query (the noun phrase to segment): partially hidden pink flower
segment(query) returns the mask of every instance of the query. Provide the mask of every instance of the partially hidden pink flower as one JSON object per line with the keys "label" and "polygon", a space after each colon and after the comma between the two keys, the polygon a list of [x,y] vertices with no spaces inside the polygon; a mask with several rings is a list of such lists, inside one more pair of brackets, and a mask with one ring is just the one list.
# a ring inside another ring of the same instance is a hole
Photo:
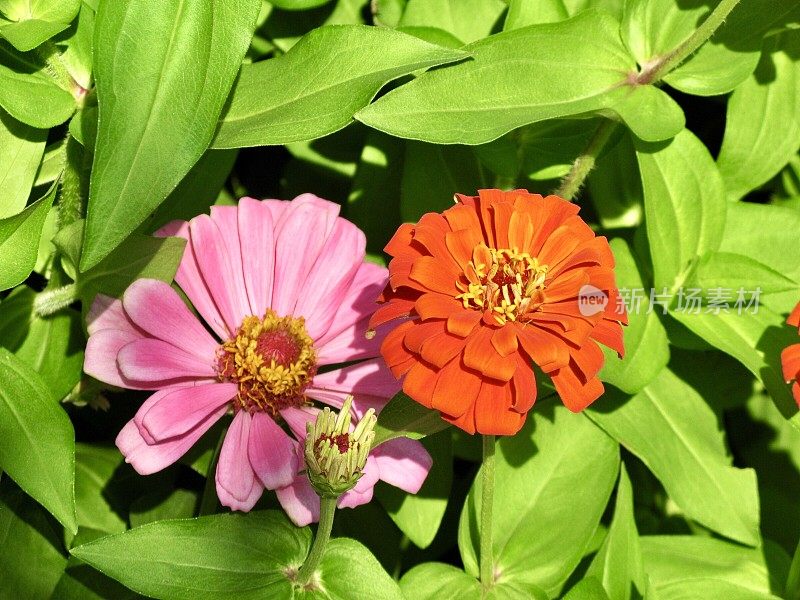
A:
{"label": "partially hidden pink flower", "polygon": [[[387,269],[365,262],[365,236],[355,225],[338,216],[339,206],[306,193],[289,202],[243,198],[237,206],[213,206],[210,214],[166,225],[157,235],[182,237],[188,242],[175,279],[202,319],[197,318],[168,283],[144,278],[133,283],[120,300],[98,295],[89,314],[89,334],[84,369],[92,377],[121,388],[155,391],[115,439],[118,447],[135,470],[144,476],[161,470],[178,460],[217,421],[231,411],[233,417],[222,446],[215,475],[218,497],[224,506],[248,512],[266,489],[273,490],[292,521],[302,526],[318,519],[319,501],[303,472],[302,451],[306,422],[316,419],[318,402],[339,408],[351,394],[356,421],[371,407],[379,411],[400,388],[379,357],[381,332],[370,340],[365,336],[377,297],[387,282]],[[432,461],[420,442],[398,438],[374,449],[358,486],[340,498],[339,506],[352,507],[371,501],[374,484],[380,479],[413,494],[421,487]]]}

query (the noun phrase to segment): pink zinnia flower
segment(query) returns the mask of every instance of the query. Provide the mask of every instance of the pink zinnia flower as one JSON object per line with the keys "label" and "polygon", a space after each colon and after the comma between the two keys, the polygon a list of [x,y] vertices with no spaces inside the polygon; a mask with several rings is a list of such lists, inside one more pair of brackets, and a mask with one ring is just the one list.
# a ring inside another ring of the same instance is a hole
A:
{"label": "pink zinnia flower", "polygon": [[[128,462],[142,475],[156,472],[174,463],[219,419],[231,411],[234,415],[222,446],[216,472],[216,488],[221,503],[235,510],[250,511],[266,488],[274,491],[293,522],[302,525],[318,519],[319,501],[303,473],[302,446],[306,422],[316,418],[315,400],[340,409],[347,396],[352,394],[356,421],[370,406],[379,411],[400,388],[378,357],[382,334],[367,340],[368,322],[389,273],[384,268],[365,262],[365,239],[362,231],[338,215],[339,206],[306,193],[289,202],[243,198],[237,207],[212,207],[211,214],[165,226],[158,234],[180,236],[189,241],[175,279],[205,323],[196,317],[170,285],[156,280],[140,279],[127,288],[121,301],[98,295],[90,312],[85,371],[96,379],[124,388],[155,391],[118,435],[116,443]],[[413,494],[421,487],[432,461],[419,442],[400,438],[375,448],[358,485],[340,499],[340,506],[352,507],[368,502],[378,478]],[[351,363],[344,368],[328,369],[337,363]]]}

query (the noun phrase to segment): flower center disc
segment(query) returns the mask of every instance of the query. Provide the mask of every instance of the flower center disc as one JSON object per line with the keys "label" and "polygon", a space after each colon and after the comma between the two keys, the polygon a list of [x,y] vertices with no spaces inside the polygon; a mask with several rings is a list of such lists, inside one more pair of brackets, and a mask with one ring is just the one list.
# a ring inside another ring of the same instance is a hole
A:
{"label": "flower center disc", "polygon": [[303,318],[285,317],[280,318],[270,309],[263,318],[252,316],[245,317],[235,336],[221,345],[218,353],[217,372],[220,380],[238,383],[239,392],[234,402],[234,411],[245,409],[250,413],[259,412],[268,412],[275,416],[279,410],[291,406],[299,406],[305,403],[304,392],[316,373],[316,354],[313,347],[313,341],[306,331]]}
{"label": "flower center disc", "polygon": [[455,297],[462,301],[464,308],[471,308],[477,310],[490,310],[495,321],[502,326],[508,321],[524,320],[525,315],[537,309],[544,300],[545,279],[549,269],[547,265],[540,265],[538,259],[515,249],[493,249],[480,242],[473,250],[473,260],[469,262],[468,267],[455,286],[462,292]]}

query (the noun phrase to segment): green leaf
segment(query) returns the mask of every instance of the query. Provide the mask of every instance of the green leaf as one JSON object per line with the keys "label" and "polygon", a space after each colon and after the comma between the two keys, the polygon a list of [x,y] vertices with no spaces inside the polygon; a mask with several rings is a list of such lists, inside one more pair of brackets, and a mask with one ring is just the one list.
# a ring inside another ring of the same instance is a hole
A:
{"label": "green leaf", "polygon": [[545,600],[549,597],[545,591],[530,582],[508,581],[499,581],[489,590],[484,593],[480,584],[474,577],[449,564],[431,562],[418,565],[407,572],[400,581],[400,585],[406,597],[422,600],[439,600],[443,598],[465,600]]}
{"label": "green leaf", "polygon": [[485,37],[490,34],[506,6],[502,0],[409,0],[399,23],[400,27],[414,26],[419,27],[433,27],[449,32],[464,43],[469,43]]}
{"label": "green leaf", "polygon": [[407,0],[375,0],[372,5],[373,7],[373,19],[376,25],[388,27],[396,27],[400,20],[407,4]]}
{"label": "green leaf", "polygon": [[581,580],[571,588],[567,594],[563,596],[563,600],[609,600],[610,596],[607,593],[601,582],[595,577],[589,576]]}
{"label": "green leaf", "polygon": [[453,204],[453,196],[455,192],[464,193],[469,195],[476,194],[478,189],[486,187],[478,160],[470,148],[463,146],[447,146],[408,141],[406,147],[401,186],[401,219],[405,222],[416,222],[426,212],[440,212]]}
{"label": "green leaf", "polygon": [[641,179],[631,136],[627,133],[620,137],[619,141],[599,157],[595,169],[590,173],[587,184],[591,200],[598,215],[601,225],[605,228],[636,227],[641,223],[643,215],[643,193]]}
{"label": "green leaf", "polygon": [[24,363],[36,371],[47,385],[53,400],[58,401],[65,397],[80,380],[83,365],[85,340],[82,329],[79,313],[71,309],[66,309],[47,317],[39,317],[34,311],[35,294],[31,288],[22,286],[15,289],[3,302],[3,308],[0,312],[0,344],[12,352]]}
{"label": "green leaf", "polygon": [[75,100],[71,94],[57,85],[49,74],[43,69],[43,65],[29,55],[22,54],[0,39],[0,106],[16,119],[30,126],[42,129],[48,129],[66,121],[75,110]]}
{"label": "green leaf", "polygon": [[199,214],[205,213],[217,198],[234,165],[238,152],[234,150],[208,150],[195,165],[177,187],[167,198],[147,221],[147,230],[154,231],[174,219],[189,220]]}
{"label": "green leaf", "polygon": [[[97,293],[120,297],[127,287],[135,280],[141,278],[150,278],[171,282],[176,272],[185,248],[185,240],[178,238],[158,238],[133,234],[98,264],[87,271],[76,274],[77,295],[89,305]],[[73,269],[79,260],[83,221],[79,220],[59,232],[53,241],[70,261]]]}
{"label": "green leaf", "polygon": [[117,448],[79,443],[76,445],[75,462],[75,486],[77,517],[78,525],[109,533],[121,533],[127,529],[126,523],[115,510],[106,495],[106,489],[114,473],[122,462],[122,456]]}
{"label": "green leaf", "polygon": [[[516,436],[500,438],[498,444],[493,516],[493,540],[495,571],[500,573],[499,582],[530,581],[554,595],[579,562],[602,516],[618,472],[619,456],[617,444],[583,415],[572,414],[565,407],[552,402],[538,403],[524,428]],[[481,474],[478,473],[468,496],[459,524],[459,547],[467,573],[478,576],[479,518],[481,502]],[[557,527],[547,526],[557,522]]]}
{"label": "green leaf", "polygon": [[599,580],[611,599],[630,600],[633,585],[641,596],[645,590],[645,575],[643,569],[639,538],[634,516],[632,487],[623,463],[621,464],[615,509],[611,525],[601,547],[587,570],[587,576],[594,576]]}
{"label": "green leaf", "polygon": [[257,34],[260,38],[284,53],[288,52],[304,35],[313,30],[329,25],[361,25],[365,24],[364,16],[370,9],[366,7],[368,0],[334,0],[334,2],[316,9],[305,11],[288,11],[275,8],[271,10],[265,22],[259,26]]}
{"label": "green leaf", "polygon": [[788,571],[788,557],[770,544],[754,549],[746,548],[720,540],[702,536],[643,536],[641,540],[642,553],[645,569],[652,583],[656,597],[660,600],[676,600],[680,598],[726,598],[756,600],[776,597],[770,592],[782,592],[782,585]]}
{"label": "green leaf", "polygon": [[77,15],[81,4],[81,0],[3,0],[0,4],[0,10],[5,18],[0,18],[0,35],[6,39],[20,51],[27,51],[31,50],[57,34],[67,28],[72,21]]}
{"label": "green leaf", "polygon": [[709,252],[701,257],[696,267],[685,282],[685,287],[692,288],[699,288],[706,294],[713,289],[726,290],[736,295],[740,289],[750,295],[758,288],[763,295],[790,290],[796,291],[799,285],[797,281],[746,255],[727,252]]}
{"label": "green leaf", "polygon": [[728,200],[737,200],[773,177],[787,163],[800,147],[800,64],[796,59],[800,46],[800,35],[794,33],[782,35],[778,48],[772,52],[765,52],[754,74],[735,89],[728,102],[725,133],[717,163],[725,184]]}
{"label": "green leaf", "polygon": [[87,90],[92,88],[93,41],[95,22],[95,11],[85,2],[81,2],[77,25],[74,29],[74,33],[66,41],[67,49],[60,57],[71,76],[80,86]]}
{"label": "green leaf", "polygon": [[401,391],[389,401],[379,415],[375,431],[374,447],[386,441],[400,437],[407,437],[413,439],[419,439],[447,428],[449,424],[443,419],[438,411],[426,408],[409,397]]}
{"label": "green leaf", "polygon": [[0,290],[8,289],[17,285],[25,280],[31,273],[36,263],[41,232],[46,218],[55,197],[57,186],[54,184],[44,197],[29,206],[21,212],[13,216],[0,220]]}
{"label": "green leaf", "polygon": [[24,209],[31,191],[43,155],[47,131],[33,128],[17,121],[0,108],[0,219],[15,215]]}
{"label": "green leaf", "polygon": [[570,16],[565,5],[562,0],[510,0],[504,27],[506,31],[536,24],[557,22],[565,20]]}
{"label": "green leaf", "polygon": [[726,93],[732,90],[749,76],[758,64],[764,36],[781,29],[795,27],[800,17],[800,4],[783,0],[749,0],[738,3],[723,24],[709,41],[683,63],[665,77],[664,81],[673,87],[687,93],[702,95],[713,95]]}
{"label": "green leaf", "polygon": [[800,417],[789,387],[783,377],[780,362],[780,353],[782,349],[795,342],[797,337],[796,332],[786,326],[784,317],[760,302],[757,309],[732,309],[728,312],[722,311],[718,314],[703,312],[696,314],[690,312],[672,311],[672,316],[694,333],[715,347],[735,358],[760,379],[774,400],[777,407],[796,427],[800,428]]}
{"label": "green leaf", "polygon": [[62,553],[60,540],[61,530],[57,523],[43,510],[6,478],[0,484],[0,573],[2,573],[2,595],[8,598],[30,600],[50,598],[67,561]]}
{"label": "green leaf", "polygon": [[725,224],[725,204],[722,180],[714,162],[704,144],[688,130],[683,130],[667,145],[636,142],[637,157],[641,173],[644,194],[647,231],[654,271],[654,283],[659,293],[664,287],[672,289],[683,275],[696,257],[719,248]]}
{"label": "green leaf", "polygon": [[450,67],[430,71],[387,94],[357,114],[356,118],[368,125],[396,136],[437,143],[481,144],[493,140],[517,127],[548,119],[599,112],[619,116],[640,138],[654,141],[670,138],[682,129],[684,119],[681,109],[662,91],[651,86],[630,86],[625,84],[626,74],[635,72],[635,64],[619,38],[618,23],[605,12],[587,11],[570,20],[558,23],[537,25],[494,35],[465,47],[472,59]]}
{"label": "green leaf", "polygon": [[[741,254],[759,262],[795,281],[800,281],[800,261],[796,259],[797,245],[796,231],[800,231],[800,212],[787,207],[748,203],[728,203],[725,231],[719,251]],[[791,290],[784,293],[771,294],[762,298],[762,302],[777,312],[789,312],[797,304],[798,298],[796,290]],[[759,227],[753,227],[756,222]]]}
{"label": "green leaf", "polygon": [[281,512],[268,511],[246,514],[227,514],[184,520],[160,521],[74,548],[71,553],[136,591],[149,596],[176,599],[199,599],[326,598],[348,600],[353,598],[398,599],[402,598],[398,587],[364,546],[350,539],[338,538],[330,541],[322,561],[319,581],[325,592],[307,592],[295,590],[289,578],[301,565],[309,549],[312,534],[308,528],[296,528]]}
{"label": "green leaf", "polygon": [[53,403],[51,395],[43,380],[29,367],[4,348],[0,348],[0,467],[27,493],[42,505],[62,523],[67,530],[74,532],[77,528],[74,491],[74,433],[71,422],[61,407]]}
{"label": "green leaf", "polygon": [[621,299],[628,304],[629,325],[623,328],[623,339],[626,352],[623,359],[619,359],[615,351],[603,346],[605,362],[600,374],[601,379],[628,393],[636,393],[652,381],[669,361],[670,353],[666,331],[655,310],[649,310],[646,297],[638,306],[635,299],[642,299],[645,287],[641,272],[626,242],[620,238],[614,238],[610,244],[616,261],[615,273]]}
{"label": "green leaf", "polygon": [[218,119],[249,43],[261,3],[256,0],[239,0],[224,2],[199,2],[126,0],[100,4],[95,39],[95,73],[99,106],[99,124],[93,165],[81,270],[95,266],[132,232],[172,191],[204,153],[213,136]]}
{"label": "green leaf", "polygon": [[326,4],[332,0],[270,0],[270,4],[278,8],[286,10],[306,10],[318,7]]}
{"label": "green leaf", "polygon": [[33,185],[36,187],[50,183],[60,176],[64,169],[65,157],[65,150],[66,144],[64,139],[46,146],[43,157],[37,171],[35,180]]}
{"label": "green leaf", "polygon": [[519,149],[522,159],[522,174],[533,180],[549,180],[563,177],[568,173],[577,155],[581,154],[597,127],[598,121],[588,121],[584,119],[554,119],[524,127],[519,132]]}
{"label": "green leaf", "polygon": [[198,500],[198,494],[189,490],[177,489],[164,498],[160,492],[153,492],[140,497],[131,505],[130,514],[131,527],[139,527],[146,524],[169,519],[189,518],[194,516]]}
{"label": "green leaf", "polygon": [[[244,67],[233,93],[230,105],[222,120],[213,145],[220,148],[278,144],[321,137],[341,129],[351,122],[354,113],[367,105],[381,87],[392,80],[417,70],[461,59],[467,56],[464,52],[439,47],[394,30],[356,25],[341,25],[315,29],[307,35],[283,57],[267,60]],[[272,91],[264,95],[265,89]]]}
{"label": "green leaf", "polygon": [[439,530],[450,497],[453,474],[452,453],[452,435],[448,429],[437,434],[425,438],[422,442],[433,459],[432,467],[423,485],[416,494],[409,494],[393,486],[379,485],[375,490],[375,495],[400,530],[419,548],[427,548],[432,542]]}
{"label": "green leaf", "polygon": [[755,472],[751,469],[733,468],[715,413],[691,387],[665,367],[660,375],[638,394],[630,398],[609,393],[589,410],[589,416],[624,447],[641,459],[663,484],[671,498],[689,517],[726,536],[746,544],[755,545],[759,543],[759,508]]}

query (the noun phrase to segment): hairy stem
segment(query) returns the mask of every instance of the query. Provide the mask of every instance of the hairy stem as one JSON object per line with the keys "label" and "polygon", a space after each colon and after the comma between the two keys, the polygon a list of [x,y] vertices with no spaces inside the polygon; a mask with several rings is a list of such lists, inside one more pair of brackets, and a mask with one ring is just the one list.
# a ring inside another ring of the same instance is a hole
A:
{"label": "hairy stem", "polygon": [[658,58],[644,68],[636,80],[638,84],[649,84],[657,82],[678,66],[702,46],[715,32],[721,25],[740,0],[722,0],[698,28],[687,38],[673,50]]}
{"label": "hairy stem", "polygon": [[34,301],[34,310],[37,315],[41,317],[51,315],[65,308],[77,300],[78,296],[78,291],[75,283],[52,288],[49,287],[37,295]]}
{"label": "hairy stem", "polygon": [[569,171],[554,194],[568,200],[572,200],[585,181],[588,175],[594,167],[598,156],[616,127],[617,122],[609,120],[604,120],[595,132],[584,150],[573,163]]}
{"label": "hairy stem", "polygon": [[325,548],[330,538],[337,502],[338,499],[334,497],[320,497],[320,518],[315,539],[310,552],[304,563],[298,573],[296,581],[298,585],[303,586],[308,584],[319,565],[324,554]]}
{"label": "hairy stem", "polygon": [[496,444],[494,435],[483,435],[482,442],[483,451],[482,474],[481,518],[480,539],[480,581],[485,592],[494,585],[494,567],[492,541],[492,530],[494,486],[495,480],[495,448]]}

